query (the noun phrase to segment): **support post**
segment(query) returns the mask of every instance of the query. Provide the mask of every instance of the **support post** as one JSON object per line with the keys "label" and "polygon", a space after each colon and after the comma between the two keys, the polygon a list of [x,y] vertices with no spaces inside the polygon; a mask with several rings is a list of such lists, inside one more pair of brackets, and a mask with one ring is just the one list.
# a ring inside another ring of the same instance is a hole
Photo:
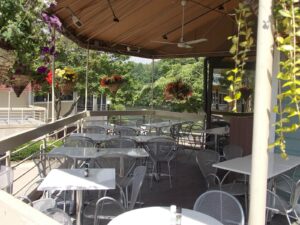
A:
{"label": "support post", "polygon": [[154,57],[152,60],[152,71],[151,76],[152,74],[151,79],[151,108],[153,111],[154,107],[153,103],[154,95],[154,83],[153,85],[154,79],[154,65],[155,67],[154,62]]}
{"label": "support post", "polygon": [[265,225],[266,199],[267,184],[268,162],[268,145],[271,109],[271,86],[272,74],[274,41],[272,31],[272,0],[259,0],[258,26],[257,31],[257,55],[256,62],[255,85],[254,118],[253,136],[252,145],[252,155],[250,183],[250,204],[249,225]]}
{"label": "support post", "polygon": [[213,77],[213,69],[212,60],[209,60],[208,69],[208,80],[207,95],[206,116],[206,128],[208,128],[208,130],[211,126],[211,113],[212,99],[212,95]]}
{"label": "support post", "polygon": [[87,111],[88,95],[88,80],[89,64],[89,45],[88,43],[87,55],[86,70],[85,85],[85,111]]}
{"label": "support post", "polygon": [[[54,122],[56,118],[55,107],[55,97],[56,99],[55,94],[55,58],[54,53],[51,58],[52,60],[52,84],[51,88],[52,98],[52,122]],[[53,41],[52,39],[53,43],[53,47],[55,47],[55,30],[53,27],[52,35]]]}

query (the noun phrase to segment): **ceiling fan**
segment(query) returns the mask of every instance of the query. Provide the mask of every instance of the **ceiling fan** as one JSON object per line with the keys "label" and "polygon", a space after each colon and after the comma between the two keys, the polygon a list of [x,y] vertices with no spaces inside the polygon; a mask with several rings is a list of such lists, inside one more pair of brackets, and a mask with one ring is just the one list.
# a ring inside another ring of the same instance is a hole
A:
{"label": "ceiling fan", "polygon": [[[178,48],[192,48],[192,46],[190,46],[196,44],[200,43],[208,41],[207,40],[206,38],[202,38],[188,41],[184,41],[184,19],[185,7],[187,3],[187,0],[181,0],[182,10],[182,15],[181,32],[181,36],[179,42],[161,41],[150,41],[152,42],[166,44],[177,45]],[[166,35],[163,36],[166,37]]]}

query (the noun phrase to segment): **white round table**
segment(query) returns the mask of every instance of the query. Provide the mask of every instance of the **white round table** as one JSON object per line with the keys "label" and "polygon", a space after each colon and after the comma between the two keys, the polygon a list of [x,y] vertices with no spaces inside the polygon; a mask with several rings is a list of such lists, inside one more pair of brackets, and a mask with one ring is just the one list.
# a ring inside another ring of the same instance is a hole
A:
{"label": "white round table", "polygon": [[[129,225],[127,224],[134,225],[169,225],[171,222],[171,217],[170,208],[166,207],[147,207],[145,208],[141,208],[129,211],[119,215],[112,220],[110,222],[108,225]],[[202,213],[188,209],[183,208],[182,213],[181,224],[184,225],[222,225],[222,223],[212,217]]]}

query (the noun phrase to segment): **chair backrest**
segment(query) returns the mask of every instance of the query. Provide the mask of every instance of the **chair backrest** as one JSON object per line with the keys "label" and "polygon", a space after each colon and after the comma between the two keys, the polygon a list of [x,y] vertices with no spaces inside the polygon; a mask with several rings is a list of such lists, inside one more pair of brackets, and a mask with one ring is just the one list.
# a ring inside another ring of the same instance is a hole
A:
{"label": "chair backrest", "polygon": [[192,130],[192,126],[193,128],[194,122],[192,121],[185,121],[181,123],[181,131],[186,134],[191,132]]}
{"label": "chair backrest", "polygon": [[90,138],[82,136],[70,136],[66,138],[64,144],[65,147],[93,147],[95,146],[95,142]]}
{"label": "chair backrest", "polygon": [[208,191],[199,196],[196,201],[194,205],[193,210],[198,211],[213,217],[218,220],[225,225],[230,225],[234,224],[239,225],[244,225],[244,215],[242,207],[238,200],[235,197],[228,193],[223,191],[214,190],[212,191]]}
{"label": "chair backrest", "polygon": [[7,192],[11,194],[12,193],[13,181],[13,171],[11,167],[4,166],[0,166],[0,189],[6,190]]}
{"label": "chair backrest", "polygon": [[175,139],[176,140],[179,138],[181,129],[181,124],[173,124],[175,125],[171,125],[170,129],[170,133],[171,137]]}
{"label": "chair backrest", "polygon": [[117,138],[113,138],[109,140],[105,143],[105,147],[110,148],[135,148],[137,145],[136,141],[132,139],[124,137],[115,137]]}
{"label": "chair backrest", "polygon": [[176,153],[177,148],[176,143],[173,139],[169,138],[161,137],[156,137],[158,138],[153,138],[149,140],[145,143],[144,144],[146,151],[148,151],[149,154],[151,159],[156,161],[165,160],[169,161],[170,160],[174,158]]}
{"label": "chair backrest", "polygon": [[206,180],[207,184],[208,187],[216,185],[215,184],[215,180],[213,177],[207,176],[210,174],[216,174],[217,172],[217,168],[213,167],[212,165],[220,161],[220,156],[216,151],[205,149],[207,150],[201,150],[197,153],[196,157],[196,161],[202,174]]}
{"label": "chair backrest", "polygon": [[270,210],[275,212],[277,213],[281,212],[279,213],[285,214],[286,217],[289,225],[291,225],[291,222],[289,216],[287,212],[288,209],[285,207],[289,207],[289,205],[274,192],[270,190],[267,190],[267,194],[266,205],[267,210]]}
{"label": "chair backrest", "polygon": [[122,126],[118,126],[114,128],[114,133],[115,135],[128,136],[136,136],[138,134],[136,130],[130,127]]}
{"label": "chair backrest", "polygon": [[146,166],[137,166],[134,170],[132,179],[131,180],[131,188],[130,203],[128,207],[128,210],[132,210],[134,207],[136,203],[141,187],[143,183],[144,178],[146,173]]}
{"label": "chair backrest", "polygon": [[87,126],[83,128],[83,133],[92,133],[103,134],[107,134],[107,132],[106,128],[99,126]]}
{"label": "chair backrest", "polygon": [[297,206],[299,201],[300,195],[300,180],[298,180],[295,185],[294,184],[293,190],[290,197],[290,201],[293,209],[294,207],[294,210]]}
{"label": "chair backrest", "polygon": [[224,156],[226,160],[228,160],[239,157],[242,157],[243,153],[243,148],[241,146],[235,145],[226,145],[225,147],[224,145],[223,152]]}

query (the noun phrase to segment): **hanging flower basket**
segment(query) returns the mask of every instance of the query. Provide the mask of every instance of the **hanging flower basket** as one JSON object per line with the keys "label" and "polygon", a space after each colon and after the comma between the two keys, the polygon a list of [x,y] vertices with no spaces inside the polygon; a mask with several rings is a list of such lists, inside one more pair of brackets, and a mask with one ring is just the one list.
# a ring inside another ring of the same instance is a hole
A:
{"label": "hanging flower basket", "polygon": [[7,76],[9,69],[14,65],[16,57],[15,56],[13,52],[13,51],[8,50],[1,48],[0,49],[0,77]]}
{"label": "hanging flower basket", "polygon": [[[69,67],[65,67],[64,69],[56,69],[55,72],[55,78],[56,82],[55,85],[58,89],[62,95],[68,95],[72,94],[73,91],[77,80],[77,75],[73,69]],[[52,84],[52,73],[53,72],[49,71],[45,79],[49,85],[50,87]]]}
{"label": "hanging flower basket", "polygon": [[60,86],[60,91],[62,95],[71,95],[73,92],[75,86],[75,82],[67,81],[63,82]]}
{"label": "hanging flower basket", "polygon": [[121,85],[120,83],[114,83],[116,84],[111,84],[108,86],[107,86],[111,93],[115,94],[117,92]]}
{"label": "hanging flower basket", "polygon": [[123,76],[119,75],[113,75],[111,76],[105,76],[100,79],[100,85],[109,89],[112,94],[116,94],[116,93],[124,82],[125,82],[125,78]]}
{"label": "hanging flower basket", "polygon": [[191,95],[192,97],[192,90],[190,86],[185,83],[181,80],[176,80],[178,81],[171,82],[168,84],[166,86],[164,90],[164,98],[168,101],[186,101]]}
{"label": "hanging flower basket", "polygon": [[13,89],[17,97],[19,97],[22,93],[28,84],[30,80],[30,76],[29,75],[25,75],[13,74],[12,77],[10,81],[11,86]]}

